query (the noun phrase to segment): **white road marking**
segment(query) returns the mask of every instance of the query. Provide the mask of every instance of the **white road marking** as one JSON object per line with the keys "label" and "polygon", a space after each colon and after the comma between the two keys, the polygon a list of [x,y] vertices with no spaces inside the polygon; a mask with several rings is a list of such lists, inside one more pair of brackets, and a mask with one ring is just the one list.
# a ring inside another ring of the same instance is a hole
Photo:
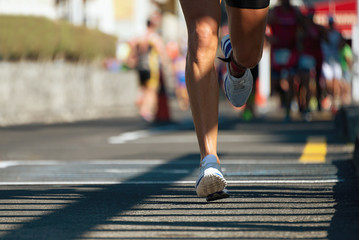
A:
{"label": "white road marking", "polygon": [[148,136],[152,135],[150,131],[145,130],[141,130],[139,131],[127,132],[119,135],[117,136],[110,137],[108,140],[108,143],[113,144],[122,144],[127,142],[136,140],[140,138],[148,137]]}
{"label": "white road marking", "polygon": [[[19,181],[19,182],[13,181],[15,182],[0,182],[0,186],[7,186],[12,185],[10,186],[33,185],[113,185],[120,184],[139,185],[143,185],[154,184],[159,185],[164,184],[168,185],[185,184],[189,184],[194,185],[196,181],[48,181],[44,182],[38,181],[29,181],[23,182]],[[310,180],[307,179],[303,180],[230,180],[226,182],[229,184],[314,184],[335,183],[342,182],[345,180],[337,179]]]}
{"label": "white road marking", "polygon": [[[111,173],[144,173],[148,172],[148,169],[141,169],[135,168],[137,169],[132,168],[130,169],[113,169],[95,170],[89,170],[86,172],[94,172]],[[188,174],[192,171],[189,170],[181,169],[170,169],[156,170],[150,169],[151,173],[156,173],[175,174]]]}
{"label": "white road marking", "polygon": [[[184,127],[188,127],[193,125],[192,118],[184,121],[181,125],[176,124],[172,124],[163,126],[156,127],[146,130],[142,130],[127,132],[120,134],[116,136],[109,137],[107,141],[110,144],[122,144],[130,142],[133,143],[159,144],[164,143],[197,143],[197,139],[193,130],[190,135],[186,135],[164,136],[153,138],[148,139],[150,137],[170,132],[175,131]],[[230,134],[224,135],[220,134],[218,137],[218,141],[221,142],[233,143],[240,142],[272,142],[276,140],[282,140],[281,136],[276,136],[265,134],[255,134],[247,135],[249,134],[229,135]],[[219,122],[223,122],[223,119],[219,119]]]}
{"label": "white road marking", "polygon": [[[161,132],[155,131],[135,131],[133,132],[129,132],[121,134],[117,136],[110,137],[108,140],[108,143],[113,144],[122,144],[130,142],[136,144],[168,144],[191,143],[197,143],[197,139],[194,134],[186,135],[164,136],[157,136]],[[218,135],[218,143],[225,143],[258,142],[271,142],[275,141],[280,140],[280,137],[277,137],[269,135],[245,135],[242,134],[238,135]],[[155,135],[156,137],[151,137]]]}
{"label": "white road marking", "polygon": [[[173,131],[179,128],[180,127],[176,124],[172,124],[168,125],[162,126],[152,128],[147,130],[142,130],[127,132],[114,136],[108,138],[108,143],[113,144],[121,144],[143,138],[149,137],[155,135],[157,135],[164,132]],[[191,124],[191,121],[184,121],[184,126]]]}
{"label": "white road marking", "polygon": [[[87,165],[152,165],[159,165],[163,164],[176,165],[181,165],[196,164],[196,162],[192,160],[184,160],[180,162],[171,162],[171,160],[157,159],[141,160],[143,159],[125,159],[105,160],[98,159],[94,160],[37,160],[10,160],[0,161],[0,169],[17,166],[27,166],[31,165],[36,166],[41,166],[72,165],[84,164]],[[281,160],[276,160],[264,159],[258,160],[254,159],[228,160],[221,160],[222,165],[303,165],[299,163],[298,164],[297,159],[293,159]]]}
{"label": "white road marking", "polygon": [[[83,165],[89,166],[92,165],[101,165],[105,166],[110,165],[138,165],[150,167],[159,166],[164,164],[178,166],[192,164],[196,164],[196,162],[191,159],[177,162],[171,162],[170,160],[158,159],[147,160],[137,159],[128,159],[106,160],[96,159],[98,160],[76,160],[72,161],[56,160],[18,160],[0,161],[0,175],[7,168],[19,166],[66,166]],[[196,181],[168,181],[164,180],[156,181],[114,181],[110,179],[108,181],[104,180],[90,180],[58,181],[36,181],[35,179],[32,181],[15,181],[6,181],[0,182],[0,186],[13,185],[21,186],[22,185],[98,185],[131,184],[168,184],[190,184],[194,185]],[[229,180],[228,184],[312,184],[335,183],[343,181],[331,176],[326,179],[301,179],[298,175],[299,179],[274,179],[240,180]],[[296,161],[296,159],[290,160],[257,160],[243,159],[241,160],[222,160],[222,164],[225,170],[226,165],[298,165],[304,166]],[[132,172],[140,173],[150,171],[149,169],[137,169],[133,167],[129,169],[111,169],[99,170],[104,172],[113,173]],[[190,170],[184,169],[175,169],[171,170],[160,170],[174,174],[188,174]],[[234,175],[243,176],[243,171],[241,174],[235,173]],[[229,171],[226,176],[233,175]],[[91,171],[89,168],[87,171]]]}
{"label": "white road marking", "polygon": [[0,162],[0,169],[3,168],[7,168],[9,167],[18,165],[18,163],[14,161],[6,161],[4,162]]}
{"label": "white road marking", "polygon": [[145,165],[158,165],[163,164],[170,161],[166,160],[154,159],[148,160],[132,159],[134,160],[128,159],[105,160],[98,159],[96,160],[41,160],[10,160],[0,161],[0,168],[5,168],[14,166],[29,165],[37,165],[41,166],[42,165],[46,166],[53,165],[53,166],[58,165],[76,165],[80,164],[93,165]]}

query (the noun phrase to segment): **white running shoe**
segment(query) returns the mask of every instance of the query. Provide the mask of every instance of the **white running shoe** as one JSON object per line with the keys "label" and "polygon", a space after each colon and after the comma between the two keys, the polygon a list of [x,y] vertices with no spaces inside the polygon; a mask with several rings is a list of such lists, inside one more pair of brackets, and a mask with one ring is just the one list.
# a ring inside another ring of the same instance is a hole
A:
{"label": "white running shoe", "polygon": [[227,184],[226,180],[224,178],[219,165],[217,162],[217,159],[215,155],[208,155],[202,160],[201,164],[200,173],[197,181],[195,186],[197,195],[199,197],[207,197],[212,194],[218,193],[224,191]]}
{"label": "white running shoe", "polygon": [[[225,76],[224,85],[224,91],[227,98],[231,103],[234,107],[239,107],[243,106],[246,102],[251,93],[253,84],[253,77],[250,70],[247,68],[243,76],[239,78],[232,76],[229,71],[229,61],[227,63],[227,72]],[[231,55],[232,49],[230,39],[228,34],[222,38],[221,43],[221,48],[224,55],[225,59],[229,60]]]}

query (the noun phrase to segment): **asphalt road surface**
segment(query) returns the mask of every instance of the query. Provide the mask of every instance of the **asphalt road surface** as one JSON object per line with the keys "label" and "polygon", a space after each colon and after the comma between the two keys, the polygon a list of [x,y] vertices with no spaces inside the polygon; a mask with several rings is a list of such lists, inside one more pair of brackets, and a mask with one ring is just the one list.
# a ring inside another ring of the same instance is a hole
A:
{"label": "asphalt road surface", "polygon": [[318,119],[311,122],[285,122],[274,118],[261,119],[250,122],[238,121],[236,114],[220,117],[220,131],[218,148],[224,174],[229,184],[230,198],[208,203],[205,199],[196,197],[194,187],[198,172],[199,154],[192,124],[188,117],[170,125],[149,126],[137,119],[121,119],[54,125],[23,126],[0,129],[0,239],[55,239],[84,239],[88,240],[115,239],[346,239],[359,239],[359,193],[351,162],[353,146],[338,138],[332,121]]}

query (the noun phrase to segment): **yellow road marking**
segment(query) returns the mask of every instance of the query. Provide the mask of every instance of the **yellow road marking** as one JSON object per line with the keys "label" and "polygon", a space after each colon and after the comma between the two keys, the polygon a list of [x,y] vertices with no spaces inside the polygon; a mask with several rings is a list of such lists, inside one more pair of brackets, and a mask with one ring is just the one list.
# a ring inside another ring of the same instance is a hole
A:
{"label": "yellow road marking", "polygon": [[303,150],[303,152],[299,160],[302,163],[324,163],[326,160],[327,147],[326,138],[324,137],[309,137],[305,146]]}

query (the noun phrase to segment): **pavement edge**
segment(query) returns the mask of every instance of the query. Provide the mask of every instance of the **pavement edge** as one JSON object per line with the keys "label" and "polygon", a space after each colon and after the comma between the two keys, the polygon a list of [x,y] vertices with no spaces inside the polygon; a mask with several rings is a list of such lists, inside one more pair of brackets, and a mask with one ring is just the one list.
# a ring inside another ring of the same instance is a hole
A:
{"label": "pavement edge", "polygon": [[338,136],[346,139],[354,143],[356,138],[356,136],[359,132],[359,105],[348,105],[350,106],[345,106],[341,108],[340,108],[335,117],[335,128]]}
{"label": "pavement edge", "polygon": [[353,162],[357,178],[358,183],[359,185],[359,132],[356,137],[355,146],[353,157]]}

